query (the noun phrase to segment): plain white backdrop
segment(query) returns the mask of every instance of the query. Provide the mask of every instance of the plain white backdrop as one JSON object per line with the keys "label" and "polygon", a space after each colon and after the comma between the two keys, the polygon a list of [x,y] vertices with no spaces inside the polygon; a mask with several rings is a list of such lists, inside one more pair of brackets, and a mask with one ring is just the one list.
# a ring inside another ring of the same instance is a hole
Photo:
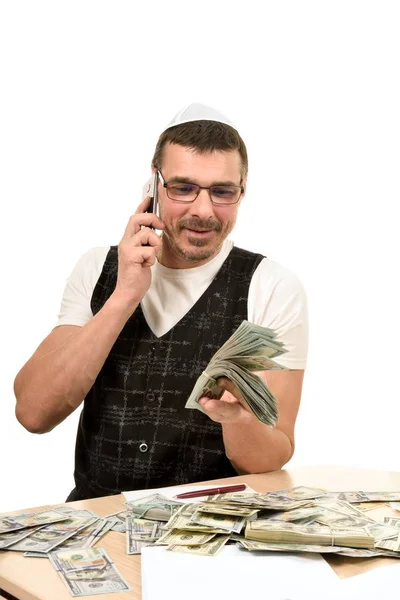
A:
{"label": "plain white backdrop", "polygon": [[297,430],[297,449],[289,466],[333,464],[400,470],[398,446],[400,305],[398,221],[400,148],[399,13],[398,2],[374,1],[223,2],[204,0],[199,4],[183,2],[26,1],[10,0],[0,4],[0,151],[1,245],[0,512],[64,500],[72,487],[75,435],[79,411],[47,435],[28,434],[14,418],[13,377],[55,324],[65,281],[79,256],[91,247],[118,243],[129,217],[140,201],[142,186],[150,174],[150,161],[159,133],[180,108],[191,102],[204,102],[226,113],[237,125],[248,147],[250,164],[248,192],[232,237],[237,245],[262,253],[292,269],[302,280],[308,293],[310,321],[310,351]]}

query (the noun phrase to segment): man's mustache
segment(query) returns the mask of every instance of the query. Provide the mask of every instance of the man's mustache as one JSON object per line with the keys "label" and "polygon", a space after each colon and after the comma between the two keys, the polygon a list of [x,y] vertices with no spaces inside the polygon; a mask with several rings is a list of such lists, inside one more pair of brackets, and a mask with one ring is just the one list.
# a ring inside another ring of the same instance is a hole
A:
{"label": "man's mustache", "polygon": [[197,218],[193,217],[191,218],[185,219],[179,222],[178,226],[179,230],[185,229],[200,230],[207,231],[212,230],[216,230],[217,232],[221,231],[222,227],[221,222],[212,219],[204,220]]}

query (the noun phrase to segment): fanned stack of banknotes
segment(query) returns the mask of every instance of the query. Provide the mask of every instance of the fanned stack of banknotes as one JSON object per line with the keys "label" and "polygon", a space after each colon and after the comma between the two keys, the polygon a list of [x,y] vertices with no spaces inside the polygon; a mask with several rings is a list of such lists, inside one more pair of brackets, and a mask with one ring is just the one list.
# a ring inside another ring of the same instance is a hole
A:
{"label": "fanned stack of banknotes", "polygon": [[277,335],[273,330],[256,325],[244,320],[231,336],[214,355],[204,371],[199,377],[186,404],[186,408],[197,409],[204,412],[201,406],[198,402],[201,397],[206,397],[219,399],[224,391],[217,383],[218,378],[226,377],[236,386],[249,408],[260,421],[271,426],[275,424],[278,418],[276,400],[262,379],[253,373],[255,371],[272,370],[284,370],[285,368],[271,359],[286,352],[283,343],[275,339]]}
{"label": "fanned stack of banknotes", "polygon": [[87,510],[77,510],[69,506],[39,512],[0,516],[0,550],[24,552],[24,556],[49,559],[73,597],[124,591],[132,589],[103,547],[93,547],[109,530],[126,534],[126,554],[139,554],[144,546],[165,546],[167,551],[214,557],[227,544],[236,544],[244,551],[262,551],[331,553],[355,557],[387,556],[400,558],[400,518],[387,516],[379,520],[370,517],[368,511],[388,504],[396,510],[400,510],[400,492],[329,492],[319,489],[300,486],[292,488],[260,494],[250,489],[201,497],[198,501],[189,503],[167,498],[157,493],[145,494],[142,498],[126,502],[121,511],[102,518]]}

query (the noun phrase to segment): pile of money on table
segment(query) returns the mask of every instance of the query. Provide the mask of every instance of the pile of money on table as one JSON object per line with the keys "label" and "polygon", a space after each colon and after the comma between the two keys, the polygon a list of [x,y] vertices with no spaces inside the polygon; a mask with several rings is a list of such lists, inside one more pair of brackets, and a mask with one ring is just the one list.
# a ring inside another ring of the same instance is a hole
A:
{"label": "pile of money on table", "polygon": [[356,557],[390,556],[400,558],[400,518],[385,516],[379,520],[372,518],[369,511],[388,504],[399,511],[400,492],[329,492],[319,489],[300,486],[294,488],[263,493],[258,493],[250,489],[202,497],[198,502],[184,503],[152,492],[138,499],[126,502],[119,512],[103,517],[86,510],[79,510],[66,506],[36,513],[28,513],[0,516],[0,550],[24,552],[24,556],[49,559],[73,596],[130,590],[130,586],[119,572],[112,559],[103,548],[92,548],[109,530],[126,535],[126,554],[139,554],[144,546],[165,546],[167,551],[214,556],[227,544],[236,544],[245,551],[261,551],[333,553]]}
{"label": "pile of money on table", "polygon": [[129,554],[139,553],[143,545],[166,545],[168,551],[213,556],[227,543],[234,543],[247,550],[260,551],[335,553],[353,557],[390,556],[400,557],[400,518],[385,517],[379,522],[366,514],[369,509],[400,499],[400,492],[329,492],[304,486],[262,494],[248,491],[220,494],[206,497],[200,502],[181,504],[156,494],[127,503],[131,510],[126,516],[127,530],[127,550]]}

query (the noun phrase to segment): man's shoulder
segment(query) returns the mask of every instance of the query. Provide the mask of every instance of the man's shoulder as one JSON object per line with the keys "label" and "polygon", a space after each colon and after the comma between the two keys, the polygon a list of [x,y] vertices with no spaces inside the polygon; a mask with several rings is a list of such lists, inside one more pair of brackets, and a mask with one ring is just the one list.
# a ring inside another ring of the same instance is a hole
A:
{"label": "man's shoulder", "polygon": [[268,294],[279,292],[282,296],[291,295],[298,295],[305,296],[305,288],[300,278],[293,270],[274,260],[264,257],[253,274],[252,281],[252,285],[258,290],[266,290]]}
{"label": "man's shoulder", "polygon": [[103,266],[106,258],[110,250],[114,246],[99,246],[90,248],[81,256],[81,260],[87,263],[87,264],[91,263],[92,265]]}
{"label": "man's shoulder", "polygon": [[94,277],[97,279],[102,270],[107,256],[110,249],[110,245],[105,247],[93,247],[89,249],[83,254],[79,258],[72,272],[69,277],[70,281],[82,279],[86,282],[92,282]]}

